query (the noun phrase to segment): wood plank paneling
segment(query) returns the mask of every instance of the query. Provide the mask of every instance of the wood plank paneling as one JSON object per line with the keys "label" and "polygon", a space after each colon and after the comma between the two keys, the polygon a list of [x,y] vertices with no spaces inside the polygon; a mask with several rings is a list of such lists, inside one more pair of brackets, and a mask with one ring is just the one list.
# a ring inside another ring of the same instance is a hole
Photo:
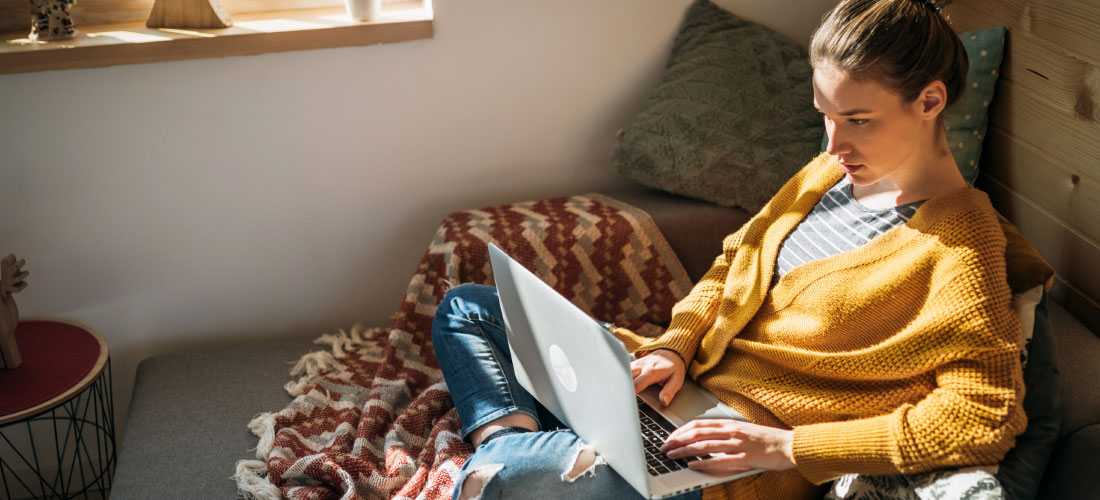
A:
{"label": "wood plank paneling", "polygon": [[1000,77],[1015,83],[1021,90],[1025,89],[1035,96],[1063,111],[1069,112],[1079,119],[1095,121],[1100,121],[1100,67],[1096,66],[1058,50],[1027,34],[1013,32],[1008,37],[1005,58],[1002,64]]}
{"label": "wood plank paneling", "polygon": [[[1082,300],[1100,303],[1100,243],[1086,237],[1012,189],[983,173],[979,178],[979,187],[989,193],[993,205],[1019,228],[1040,253],[1055,269],[1060,279],[1080,292]],[[1075,315],[1081,317],[1087,314],[1095,314],[1087,309],[1079,306],[1077,310],[1070,310]],[[1070,303],[1062,303],[1069,310]],[[1094,317],[1089,321],[1100,321]]]}
{"label": "wood plank paneling", "polygon": [[1100,241],[1100,183],[1081,176],[1079,172],[1060,164],[1025,142],[1013,137],[1003,130],[995,126],[987,137],[984,146],[981,167],[982,172],[1011,188],[1093,240]]}
{"label": "wood plank paneling", "polygon": [[1002,130],[1042,151],[1056,161],[1079,172],[1084,177],[1100,183],[1100,123],[1077,118],[1074,114],[1057,108],[1036,97],[1026,89],[1022,89],[1013,82],[1006,81],[999,83],[990,112],[990,122]]}
{"label": "wood plank paneling", "polygon": [[1057,274],[1051,296],[1095,332],[1100,332],[1100,187],[1100,3],[1095,0],[958,0],[945,10],[958,33],[1004,24],[1008,29],[1002,73],[991,109],[990,130],[984,144],[979,186],[990,194],[993,204],[1010,219],[1056,269]]}
{"label": "wood plank paneling", "polygon": [[1100,121],[1100,63],[1073,56],[1071,52],[1015,26],[1005,18],[1003,13],[990,15],[963,7],[956,12],[954,7],[969,2],[961,2],[947,8],[953,27],[960,33],[1002,24],[1009,26],[1001,77],[1033,91],[1034,95],[1049,102],[1057,108],[1070,111],[1082,119]]}
{"label": "wood plank paneling", "polygon": [[1007,26],[1011,31],[1027,33],[1094,65],[1100,66],[1100,2],[1093,0],[958,0],[945,10],[960,30],[967,31],[977,28],[1001,25]]}

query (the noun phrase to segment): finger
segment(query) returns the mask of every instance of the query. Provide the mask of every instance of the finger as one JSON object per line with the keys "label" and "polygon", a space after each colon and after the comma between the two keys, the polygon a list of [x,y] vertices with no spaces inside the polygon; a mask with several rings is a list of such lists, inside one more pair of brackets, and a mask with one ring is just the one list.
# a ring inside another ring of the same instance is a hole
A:
{"label": "finger", "polygon": [[692,462],[699,462],[699,467],[704,469],[731,468],[738,468],[747,470],[752,468],[746,463],[747,457],[745,453],[730,453],[718,452],[710,456]]}
{"label": "finger", "polygon": [[733,421],[726,419],[697,419],[689,422],[671,432],[668,439],[678,439],[685,433],[702,428],[723,428],[731,426]]}
{"label": "finger", "polygon": [[698,441],[707,440],[729,440],[735,442],[740,443],[740,439],[734,439],[732,430],[726,426],[710,424],[699,424],[701,425],[684,426],[671,433],[662,445],[661,450],[666,453],[672,450]]}
{"label": "finger", "polygon": [[719,441],[728,444],[729,447],[739,446],[744,444],[744,440],[732,435],[727,431],[720,429],[704,429],[684,434],[671,440],[666,440],[661,445],[661,451],[665,453],[672,453],[674,449],[692,445],[702,442],[714,442]]}
{"label": "finger", "polygon": [[640,375],[634,378],[635,394],[639,393],[651,385],[660,381],[660,376],[649,370],[643,370]]}
{"label": "finger", "polygon": [[709,440],[728,440],[740,442],[740,440],[732,437],[728,430],[720,428],[701,428],[686,432],[675,438],[668,438],[665,443],[670,449],[700,441]]}
{"label": "finger", "polygon": [[659,395],[661,401],[666,407],[670,404],[673,398],[682,386],[683,384],[683,375],[678,373],[673,373],[665,382],[664,386]]}
{"label": "finger", "polygon": [[699,440],[671,450],[666,455],[670,458],[675,459],[689,457],[701,457],[713,454],[739,453],[734,444],[720,439],[711,439],[707,440]]}
{"label": "finger", "polygon": [[753,468],[736,465],[736,459],[732,459],[728,456],[691,461],[687,464],[693,470],[710,474],[726,476],[746,472]]}

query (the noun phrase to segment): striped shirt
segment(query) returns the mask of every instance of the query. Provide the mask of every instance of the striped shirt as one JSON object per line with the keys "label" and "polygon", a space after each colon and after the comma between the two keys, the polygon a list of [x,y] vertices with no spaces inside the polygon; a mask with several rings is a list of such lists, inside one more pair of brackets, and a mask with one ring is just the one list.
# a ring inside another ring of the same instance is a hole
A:
{"label": "striped shirt", "polygon": [[802,264],[829,257],[860,247],[880,235],[909,221],[923,202],[919,201],[881,210],[870,209],[861,204],[854,198],[848,177],[844,176],[823,196],[804,220],[799,223],[783,242],[777,261],[775,280]]}

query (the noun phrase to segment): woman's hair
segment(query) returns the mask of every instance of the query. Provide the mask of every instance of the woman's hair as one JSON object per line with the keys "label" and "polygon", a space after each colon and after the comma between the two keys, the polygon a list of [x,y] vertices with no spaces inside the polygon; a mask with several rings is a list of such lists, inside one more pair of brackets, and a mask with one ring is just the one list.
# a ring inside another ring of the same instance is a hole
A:
{"label": "woman's hair", "polygon": [[827,63],[858,81],[876,81],[891,89],[908,102],[916,101],[922,89],[935,80],[943,81],[947,91],[946,107],[952,105],[965,91],[968,66],[968,59],[962,43],[939,10],[951,0],[842,0],[824,19],[814,33],[810,45],[810,62],[815,68]]}

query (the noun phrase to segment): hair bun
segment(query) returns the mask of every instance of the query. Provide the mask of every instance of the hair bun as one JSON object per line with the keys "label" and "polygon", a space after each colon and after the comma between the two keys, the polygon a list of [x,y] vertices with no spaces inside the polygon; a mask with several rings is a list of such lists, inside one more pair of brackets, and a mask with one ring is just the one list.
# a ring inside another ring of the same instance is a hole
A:
{"label": "hair bun", "polygon": [[875,80],[902,97],[905,102],[914,102],[926,86],[933,81],[940,80],[947,89],[947,106],[953,103],[966,91],[968,60],[962,42],[939,9],[950,4],[948,0],[841,0],[824,18],[812,37],[809,50],[811,63],[815,68],[828,64],[845,73],[859,78]]}
{"label": "hair bun", "polygon": [[923,4],[926,7],[937,13],[941,12],[942,9],[952,4],[952,0],[917,0],[918,2]]}

